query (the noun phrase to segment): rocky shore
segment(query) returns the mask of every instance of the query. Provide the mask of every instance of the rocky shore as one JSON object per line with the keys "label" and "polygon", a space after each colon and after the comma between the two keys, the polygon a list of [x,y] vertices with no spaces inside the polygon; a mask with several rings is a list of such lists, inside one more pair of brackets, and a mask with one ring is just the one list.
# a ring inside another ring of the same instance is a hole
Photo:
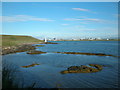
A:
{"label": "rocky shore", "polygon": [[41,43],[39,44],[57,44],[59,43],[47,42],[43,42]]}
{"label": "rocky shore", "polygon": [[74,73],[91,73],[98,72],[102,70],[104,65],[94,64],[89,64],[89,66],[82,65],[80,66],[73,66],[66,68],[68,69],[60,72],[61,74]]}
{"label": "rocky shore", "polygon": [[0,55],[4,55],[18,52],[23,52],[31,50],[35,50],[36,48],[37,47],[30,45],[32,44],[23,44],[25,45],[14,46],[8,47],[0,48]]}
{"label": "rocky shore", "polygon": [[40,42],[38,43],[26,43],[28,44],[24,43],[21,45],[8,47],[0,47],[0,55],[4,55],[18,52],[23,52],[32,50],[32,51],[27,53],[27,54],[31,54],[37,53],[35,54],[39,53],[42,54],[40,53],[45,53],[47,52],[42,52],[34,51],[34,53],[33,52],[34,49],[35,51],[36,47],[41,47],[45,45],[37,45],[33,46],[33,44],[57,44],[59,43],[47,42]]}
{"label": "rocky shore", "polygon": [[28,54],[43,54],[48,52],[44,52],[35,50],[31,50],[26,53]]}

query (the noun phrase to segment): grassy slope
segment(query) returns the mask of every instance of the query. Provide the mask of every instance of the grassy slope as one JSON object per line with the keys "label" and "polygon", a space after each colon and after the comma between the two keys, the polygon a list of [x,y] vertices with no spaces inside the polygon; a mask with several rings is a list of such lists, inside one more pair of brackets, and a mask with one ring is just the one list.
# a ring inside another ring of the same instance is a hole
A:
{"label": "grassy slope", "polygon": [[[0,39],[2,39],[2,47],[15,46],[20,45],[24,43],[35,43],[42,42],[42,40],[39,40],[30,36],[25,36],[11,35],[0,35]],[[2,37],[1,38],[1,36],[2,36]]]}

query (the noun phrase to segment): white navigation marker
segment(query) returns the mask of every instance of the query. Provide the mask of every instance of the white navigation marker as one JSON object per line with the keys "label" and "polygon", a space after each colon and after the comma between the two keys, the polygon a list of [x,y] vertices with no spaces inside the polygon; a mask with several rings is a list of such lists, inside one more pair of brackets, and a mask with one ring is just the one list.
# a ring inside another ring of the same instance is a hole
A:
{"label": "white navigation marker", "polygon": [[47,42],[47,39],[45,37],[45,42]]}

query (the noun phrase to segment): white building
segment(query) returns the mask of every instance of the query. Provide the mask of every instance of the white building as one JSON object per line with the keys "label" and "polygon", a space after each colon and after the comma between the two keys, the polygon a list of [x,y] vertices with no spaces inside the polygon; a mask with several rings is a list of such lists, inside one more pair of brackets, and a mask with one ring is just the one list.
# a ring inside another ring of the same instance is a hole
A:
{"label": "white building", "polygon": [[47,42],[47,39],[45,37],[45,42]]}

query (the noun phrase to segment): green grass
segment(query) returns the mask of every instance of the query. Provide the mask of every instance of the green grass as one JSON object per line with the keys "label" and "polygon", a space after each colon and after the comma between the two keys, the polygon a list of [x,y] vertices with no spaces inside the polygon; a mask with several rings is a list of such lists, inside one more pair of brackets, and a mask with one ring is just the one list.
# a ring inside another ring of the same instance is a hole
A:
{"label": "green grass", "polygon": [[29,36],[25,36],[11,35],[0,35],[0,39],[2,39],[2,47],[15,46],[20,45],[24,43],[27,43],[25,44],[30,43],[38,43],[43,41],[41,40],[39,40],[33,37]]}

